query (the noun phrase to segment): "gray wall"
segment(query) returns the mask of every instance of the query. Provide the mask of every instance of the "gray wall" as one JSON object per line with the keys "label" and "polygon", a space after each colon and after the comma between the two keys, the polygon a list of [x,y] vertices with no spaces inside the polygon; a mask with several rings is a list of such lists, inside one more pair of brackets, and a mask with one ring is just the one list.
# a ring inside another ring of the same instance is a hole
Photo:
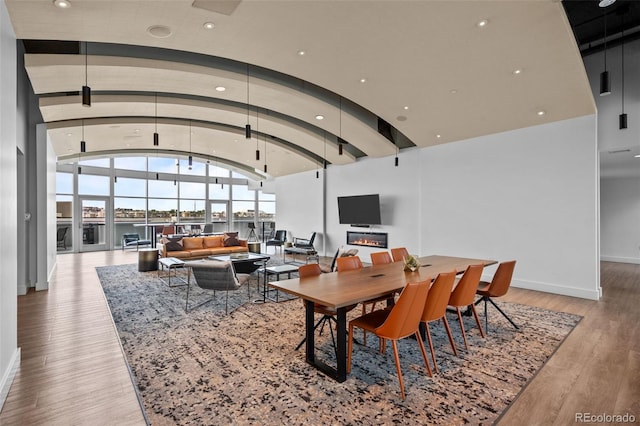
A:
{"label": "gray wall", "polygon": [[20,361],[20,352],[17,346],[17,273],[18,256],[15,244],[17,237],[16,225],[18,221],[16,202],[17,198],[17,158],[16,154],[17,140],[17,132],[16,49],[15,37],[4,2],[0,2],[0,183],[0,233],[4,241],[13,241],[13,244],[0,244],[0,406],[4,402],[14,375]]}
{"label": "gray wall", "polygon": [[[601,260],[640,264],[640,159],[631,157],[640,152],[640,40],[625,45],[625,111],[628,116],[628,128],[621,130],[618,124],[618,117],[622,110],[622,80],[621,45],[607,51],[607,68],[610,73],[612,93],[607,96],[599,97],[599,75],[604,69],[603,52],[585,57],[585,64],[598,110],[598,143],[602,165],[611,160],[625,160],[613,168],[602,168],[601,173]],[[629,149],[629,152],[609,152]]]}

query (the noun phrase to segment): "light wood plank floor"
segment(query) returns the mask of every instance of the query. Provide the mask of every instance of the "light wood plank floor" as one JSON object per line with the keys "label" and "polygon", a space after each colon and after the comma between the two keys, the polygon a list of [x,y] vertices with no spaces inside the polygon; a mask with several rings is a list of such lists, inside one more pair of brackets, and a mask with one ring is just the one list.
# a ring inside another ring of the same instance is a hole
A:
{"label": "light wood plank floor", "polygon": [[[113,252],[58,255],[58,266],[47,292],[33,292],[18,299],[18,343],[22,350],[22,362],[0,416],[0,425],[46,425],[91,424],[145,425],[145,421],[132,385],[115,329],[94,268],[101,265],[136,263],[136,252]],[[585,317],[500,420],[500,425],[562,425],[575,423],[575,413],[635,414],[636,422],[640,420],[640,266],[602,262],[603,299],[597,302],[512,288],[505,300],[578,314]]]}

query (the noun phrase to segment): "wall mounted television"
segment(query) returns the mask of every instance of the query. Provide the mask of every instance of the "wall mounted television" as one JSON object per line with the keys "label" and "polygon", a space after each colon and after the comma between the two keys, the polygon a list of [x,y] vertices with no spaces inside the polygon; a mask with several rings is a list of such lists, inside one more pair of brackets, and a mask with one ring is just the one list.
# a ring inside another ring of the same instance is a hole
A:
{"label": "wall mounted television", "polygon": [[339,224],[364,225],[376,225],[381,224],[380,203],[378,194],[369,194],[371,195],[345,196],[338,197]]}

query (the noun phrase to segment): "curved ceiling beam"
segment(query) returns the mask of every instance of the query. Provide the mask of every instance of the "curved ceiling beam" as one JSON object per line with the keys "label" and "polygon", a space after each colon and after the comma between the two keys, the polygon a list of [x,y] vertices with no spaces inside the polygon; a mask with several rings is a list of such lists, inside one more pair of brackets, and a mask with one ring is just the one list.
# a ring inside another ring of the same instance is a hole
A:
{"label": "curved ceiling beam", "polygon": [[[88,83],[95,92],[124,91],[177,93],[243,103],[247,103],[247,76],[236,72],[183,63],[146,59],[105,56],[88,56]],[[318,127],[342,138],[367,155],[376,157],[392,155],[396,150],[396,146],[377,131],[377,117],[372,114],[365,118],[361,113],[357,117],[338,105],[340,99],[335,99],[335,105],[305,92],[304,87],[296,88],[250,74],[249,81],[249,105],[275,111]],[[85,83],[85,56],[70,55],[26,54],[25,65],[36,94],[76,92]],[[248,122],[246,117],[234,124],[243,127]],[[215,87],[224,87],[225,91],[217,91]],[[315,118],[319,115],[323,115],[322,121]],[[251,123],[251,111],[249,111],[249,122]]]}
{"label": "curved ceiling beam", "polygon": [[[265,141],[261,139],[258,145],[261,152],[260,160],[255,159],[256,139],[247,140],[239,136],[239,132],[230,127],[193,121],[185,120],[162,119],[162,139],[163,147],[155,148],[151,137],[142,137],[152,134],[155,126],[155,120],[150,118],[119,117],[53,122],[48,125],[49,136],[55,153],[60,157],[78,156],[82,137],[84,120],[84,139],[86,143],[86,156],[92,155],[94,151],[106,151],[123,152],[144,149],[157,152],[169,151],[178,153],[200,155],[204,157],[216,157],[253,168],[258,175],[264,175],[264,163],[268,165],[267,176],[282,176],[315,169],[319,166],[318,162],[291,150],[276,141],[267,140],[265,154]],[[193,130],[189,136],[189,126]]]}
{"label": "curved ceiling beam", "polygon": [[[130,95],[94,95],[91,109],[83,107],[74,96],[40,97],[40,110],[44,119],[48,123],[86,118],[147,117],[155,120],[156,108],[156,96]],[[159,96],[157,100],[158,132],[160,136],[160,148],[164,147],[162,125],[164,118],[170,118],[208,122],[212,124],[224,124],[236,128],[239,133],[235,134],[229,131],[230,142],[236,141],[240,138],[245,141],[244,127],[236,124],[246,121],[246,109],[228,103],[171,97]],[[258,124],[255,123],[255,110],[252,114],[253,131],[261,133],[261,138],[266,134],[287,142],[298,150],[313,153],[318,159],[326,158],[330,164],[347,164],[355,161],[355,157],[346,151],[340,156],[336,143],[325,143],[323,135],[310,130],[309,126],[304,127],[280,117],[260,111]],[[152,142],[154,128],[150,134],[141,134],[141,141]],[[140,126],[142,132],[148,128]]]}

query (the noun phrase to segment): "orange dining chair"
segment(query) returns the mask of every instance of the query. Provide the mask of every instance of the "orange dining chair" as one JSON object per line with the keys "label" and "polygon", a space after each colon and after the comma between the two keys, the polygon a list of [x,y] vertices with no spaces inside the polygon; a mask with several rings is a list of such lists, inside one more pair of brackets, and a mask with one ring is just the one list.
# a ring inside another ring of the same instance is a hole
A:
{"label": "orange dining chair", "polygon": [[455,308],[459,321],[463,339],[465,344],[465,347],[468,351],[468,346],[463,323],[461,311],[461,307],[470,307],[483,339],[485,336],[482,328],[474,305],[475,293],[478,286],[484,265],[479,263],[478,265],[469,265],[450,296],[448,305]]}
{"label": "orange dining chair", "polygon": [[[388,251],[383,251],[381,252],[377,252],[371,253],[370,257],[373,265],[393,263],[393,261]],[[366,301],[362,303],[362,314],[364,315],[366,312],[366,307],[371,304],[371,311],[375,310],[376,304],[379,302],[384,302],[395,297],[396,293],[393,292],[386,295],[373,299]]]}
{"label": "orange dining chair", "polygon": [[392,248],[391,250],[391,254],[394,262],[404,261],[402,260],[410,255],[409,254],[406,248],[404,247],[401,247],[397,248]]}
{"label": "orange dining chair", "polygon": [[485,328],[488,332],[488,320],[487,301],[491,303],[516,329],[520,329],[498,305],[491,298],[504,296],[509,290],[516,262],[514,259],[513,261],[502,262],[498,267],[491,282],[480,281],[476,294],[482,296],[480,299],[475,302],[475,306],[484,300],[485,318]]}
{"label": "orange dining chair", "polygon": [[442,320],[450,343],[454,353],[457,357],[457,351],[455,345],[446,315],[446,310],[455,280],[456,275],[456,271],[455,270],[445,273],[440,273],[430,288],[423,312],[421,320],[425,325],[426,333],[435,371],[438,372],[436,358],[431,335],[429,323],[433,321]]}
{"label": "orange dining chair", "polygon": [[385,344],[386,340],[391,340],[394,353],[394,358],[403,401],[405,397],[405,393],[399,357],[397,345],[397,341],[414,334],[418,342],[427,371],[431,378],[432,374],[427,358],[426,351],[419,330],[420,321],[431,280],[429,277],[426,281],[415,283],[410,283],[405,286],[397,302],[391,310],[379,310],[368,313],[349,322],[349,330],[347,372],[351,372],[351,365],[353,346],[353,335],[354,327],[358,327],[376,334],[380,339],[380,345]]}
{"label": "orange dining chair", "polygon": [[375,252],[370,254],[371,261],[373,265],[391,263],[394,261],[388,251],[382,251],[380,252]]}
{"label": "orange dining chair", "polygon": [[[325,326],[327,323],[331,334],[334,350],[337,358],[337,347],[335,341],[335,337],[333,332],[332,321],[337,325],[335,317],[337,314],[336,310],[320,304],[314,303],[314,312],[322,315],[321,319],[314,325],[314,330],[321,326],[319,334],[321,335]],[[300,280],[310,277],[321,275],[322,273],[319,263],[311,263],[310,264],[306,264],[299,267],[298,272]],[[304,343],[306,340],[306,336],[297,346],[294,350],[298,350]],[[352,310],[358,305],[351,305],[346,308],[347,312]],[[303,305],[305,304],[303,299]]]}
{"label": "orange dining chair", "polygon": [[340,257],[336,259],[336,266],[338,272],[342,272],[352,270],[361,269],[363,266],[361,260],[359,256],[350,256],[348,257]]}

